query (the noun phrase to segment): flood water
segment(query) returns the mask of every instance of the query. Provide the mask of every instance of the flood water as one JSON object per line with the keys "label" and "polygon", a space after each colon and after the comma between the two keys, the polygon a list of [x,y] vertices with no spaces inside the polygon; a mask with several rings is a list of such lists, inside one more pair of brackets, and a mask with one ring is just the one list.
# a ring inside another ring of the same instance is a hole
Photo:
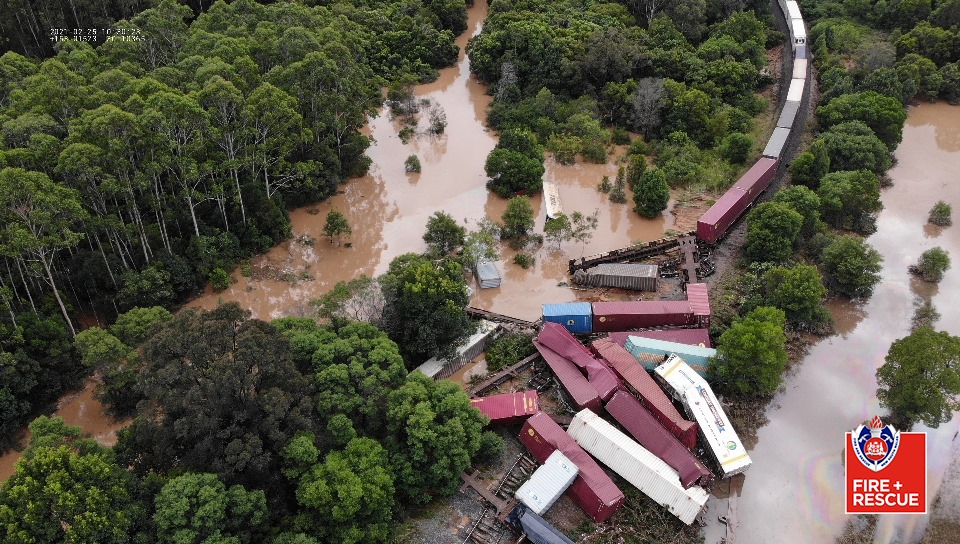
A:
{"label": "flood water", "polygon": [[[104,411],[104,406],[94,396],[95,381],[91,379],[85,383],[84,388],[77,392],[70,393],[61,398],[53,415],[62,417],[68,425],[78,426],[83,430],[84,435],[96,439],[101,445],[112,446],[117,442],[117,432],[127,425],[130,421],[117,421]],[[17,451],[11,451],[0,457],[0,482],[4,481],[13,474],[16,461],[21,457],[21,453]],[[29,440],[28,436],[24,436],[21,443],[25,445]]]}
{"label": "flood water", "polygon": [[[231,274],[238,281],[221,294],[209,291],[188,305],[209,308],[221,302],[236,301],[262,319],[311,314],[309,301],[330,290],[338,281],[350,280],[362,274],[375,275],[385,272],[391,260],[402,253],[424,251],[422,237],[428,217],[437,211],[444,211],[470,227],[485,216],[499,221],[507,202],[486,190],[485,159],[496,143],[496,135],[485,128],[486,110],[492,98],[469,72],[469,61],[463,51],[469,37],[479,32],[487,12],[486,2],[478,1],[469,10],[468,30],[456,40],[461,49],[458,65],[442,70],[438,81],[414,88],[417,96],[443,108],[449,123],[443,136],[426,135],[427,115],[422,112],[417,136],[404,145],[398,136],[401,124],[391,118],[386,108],[365,129],[375,142],[367,152],[373,163],[367,176],[349,181],[336,196],[320,204],[291,212],[293,238],[250,262],[251,277],[244,277],[240,267]],[[490,310],[526,319],[538,318],[542,302],[574,300],[578,292],[556,284],[567,281],[567,260],[661,237],[674,223],[670,213],[653,220],[641,219],[628,204],[613,204],[595,189],[605,174],[614,179],[618,168],[613,159],[605,165],[583,164],[563,166],[548,158],[545,180],[558,184],[565,213],[579,211],[588,214],[599,209],[599,227],[591,242],[583,246],[572,241],[558,250],[546,247],[537,250],[535,265],[526,271],[511,263],[515,253],[504,246],[498,267],[504,280],[500,289],[478,290],[471,304]],[[333,245],[321,234],[328,211],[342,211],[353,229],[352,235],[344,239],[351,247]],[[422,174],[406,174],[404,160],[415,153],[422,164]],[[537,214],[537,230],[542,232],[546,214],[539,194],[531,198]]]}
{"label": "flood water", "polygon": [[[842,457],[844,433],[883,411],[876,400],[876,373],[893,341],[908,335],[915,296],[928,295],[942,315],[937,328],[960,336],[960,308],[956,294],[960,288],[960,224],[942,230],[925,227],[929,210],[937,200],[945,200],[960,212],[960,186],[955,175],[960,169],[960,108],[941,104],[926,104],[910,109],[902,142],[896,152],[898,165],[889,172],[896,185],[883,191],[884,209],[879,216],[878,229],[868,240],[884,257],[882,280],[871,299],[863,304],[831,303],[839,334],[816,344],[805,358],[788,373],[784,387],[767,408],[768,423],[757,431],[757,442],[749,451],[754,463],[745,476],[737,505],[736,544],[780,542],[788,543],[834,542],[847,520],[844,510]],[[912,430],[928,432],[928,498],[932,503],[953,450],[959,447],[960,414],[955,417],[935,430],[919,425]],[[951,252],[954,263],[938,287],[913,280],[906,269],[923,251],[937,245]],[[874,543],[915,542],[922,536],[929,516],[881,516]],[[727,513],[727,499],[712,499],[707,518],[706,543],[717,543],[725,530],[716,517]],[[721,488],[714,496],[723,497],[727,491]],[[951,489],[960,483],[950,481]]]}

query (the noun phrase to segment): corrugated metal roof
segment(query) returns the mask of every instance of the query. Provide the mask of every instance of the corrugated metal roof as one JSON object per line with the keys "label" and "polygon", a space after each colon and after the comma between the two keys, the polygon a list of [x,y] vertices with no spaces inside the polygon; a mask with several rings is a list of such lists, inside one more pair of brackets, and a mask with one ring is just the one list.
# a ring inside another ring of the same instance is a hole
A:
{"label": "corrugated metal roof", "polygon": [[520,440],[540,463],[544,462],[553,451],[559,450],[579,468],[579,475],[568,490],[568,495],[596,522],[606,521],[623,505],[624,495],[612,480],[590,455],[581,448],[548,414],[541,412],[526,420],[519,436]]}
{"label": "corrugated metal roof", "polygon": [[600,400],[596,390],[573,363],[539,342],[535,340],[534,345],[572,398],[575,404],[579,407],[590,407],[599,408]]}
{"label": "corrugated metal roof", "polygon": [[421,371],[429,377],[434,378],[447,366],[464,362],[464,359],[471,360],[480,352],[485,345],[488,338],[499,326],[497,323],[486,320],[480,320],[477,327],[477,331],[469,337],[460,343],[454,356],[449,359],[444,359],[432,358],[425,362],[413,371]]}
{"label": "corrugated metal roof", "polygon": [[586,302],[572,302],[568,303],[564,303],[542,304],[542,315],[547,317],[556,316],[581,315],[592,316],[591,304]]}
{"label": "corrugated metal roof", "polygon": [[494,423],[517,423],[539,411],[539,399],[536,390],[531,390],[490,396],[471,399],[471,404],[477,408]]}
{"label": "corrugated metal roof", "polygon": [[687,298],[694,315],[703,316],[711,316],[711,308],[709,298],[709,290],[707,285],[703,283],[692,283],[687,285]]}
{"label": "corrugated metal roof", "polygon": [[578,467],[559,451],[554,451],[546,460],[516,492],[515,497],[535,513],[541,515],[548,510],[575,480],[579,472]]}
{"label": "corrugated metal roof", "polygon": [[697,433],[696,424],[684,418],[661,388],[640,364],[622,347],[617,345],[609,338],[593,341],[593,348],[607,361],[622,380],[631,387],[657,419],[663,425],[687,447],[692,448],[696,446]]}
{"label": "corrugated metal roof", "polygon": [[709,334],[709,330],[704,328],[678,328],[674,329],[664,329],[639,331],[611,332],[607,334],[616,344],[622,347],[625,345],[626,339],[630,336],[637,336],[646,338],[650,338],[691,345],[701,345],[704,347],[711,347]]}
{"label": "corrugated metal roof", "polygon": [[492,288],[499,287],[501,282],[501,276],[494,262],[490,261],[479,261],[476,266],[475,271],[481,288]]}
{"label": "corrugated metal roof", "polygon": [[798,103],[802,101],[803,93],[806,82],[806,78],[795,78],[791,80],[787,95],[787,102],[793,102]]}
{"label": "corrugated metal roof", "polygon": [[799,59],[794,59],[793,70],[793,79],[801,79],[806,78],[807,74],[807,60],[798,58]]}
{"label": "corrugated metal roof", "polygon": [[777,122],[777,127],[784,127],[788,128],[792,127],[796,119],[800,104],[799,102],[786,101]]}
{"label": "corrugated metal roof", "polygon": [[584,346],[565,328],[561,325],[551,322],[545,322],[537,338],[538,341],[555,352],[559,355],[566,358],[581,368],[586,369],[590,363],[596,361],[589,350]]}
{"label": "corrugated metal roof", "polygon": [[703,486],[709,484],[713,477],[712,473],[668,430],[658,422],[654,417],[635,397],[621,390],[613,396],[605,406],[606,411],[638,441],[642,446],[661,459],[677,471],[684,489],[696,484]]}
{"label": "corrugated metal roof", "polygon": [[708,495],[704,489],[696,486],[685,490],[681,484],[677,472],[663,461],[589,410],[583,410],[577,413],[570,425],[568,432],[580,446],[659,504],[666,506],[671,513],[687,524],[692,523],[707,501]]}
{"label": "corrugated metal roof", "polygon": [[617,263],[602,263],[589,268],[585,270],[588,274],[604,274],[648,278],[657,278],[659,267],[656,265],[642,264]]}

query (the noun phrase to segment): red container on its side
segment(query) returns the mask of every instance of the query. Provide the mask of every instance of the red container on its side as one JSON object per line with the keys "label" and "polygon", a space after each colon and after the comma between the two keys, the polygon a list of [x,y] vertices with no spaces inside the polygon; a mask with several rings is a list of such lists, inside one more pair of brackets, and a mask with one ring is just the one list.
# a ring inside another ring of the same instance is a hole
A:
{"label": "red container on its side", "polygon": [[692,454],[673,434],[659,423],[655,418],[636,398],[623,390],[614,395],[605,407],[608,413],[636,439],[642,446],[661,459],[678,472],[681,483],[685,489],[695,485],[705,486],[713,480],[712,472]]}
{"label": "red container on its side", "polygon": [[593,332],[607,332],[663,326],[682,326],[695,324],[695,317],[688,301],[637,301],[633,302],[599,302],[593,303]]}
{"label": "red container on its side", "polygon": [[541,464],[557,449],[578,467],[579,475],[566,493],[590,517],[596,522],[603,522],[610,518],[624,503],[624,496],[614,482],[592,457],[587,453],[555,422],[545,413],[540,412],[526,420],[518,438]]}
{"label": "red container on its side", "polygon": [[595,388],[572,362],[558,354],[535,339],[534,345],[567,391],[576,405],[578,410],[589,408],[595,411],[599,411],[601,407],[601,401]]}
{"label": "red container on its side", "polygon": [[643,367],[631,354],[608,338],[593,341],[592,346],[640,400],[656,419],[662,425],[687,448],[695,448],[697,440],[697,424],[683,418],[670,399]]}
{"label": "red container on its side", "polygon": [[593,354],[570,333],[564,326],[551,322],[545,322],[537,338],[538,341],[556,353],[572,362],[582,369],[586,369],[589,364],[595,360]]}
{"label": "red container on its side", "polygon": [[539,411],[539,399],[536,390],[531,390],[470,399],[471,404],[490,419],[490,424],[518,424]]}
{"label": "red container on its side", "polygon": [[648,330],[640,331],[614,332],[608,333],[609,338],[620,347],[624,347],[626,340],[629,336],[635,336],[709,348],[712,347],[709,335],[709,330],[704,328],[697,328],[693,329],[685,328],[678,328],[676,329]]}

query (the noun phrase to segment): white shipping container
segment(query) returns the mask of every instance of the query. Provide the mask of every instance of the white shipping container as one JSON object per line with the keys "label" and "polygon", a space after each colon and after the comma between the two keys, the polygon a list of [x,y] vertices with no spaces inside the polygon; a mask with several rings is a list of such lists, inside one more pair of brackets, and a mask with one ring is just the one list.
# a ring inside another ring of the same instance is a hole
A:
{"label": "white shipping container", "polygon": [[791,82],[787,95],[787,101],[798,102],[802,102],[804,88],[806,79],[793,78]]}
{"label": "white shipping container", "polygon": [[807,36],[804,23],[802,19],[791,19],[791,33],[794,45],[805,45]]}
{"label": "white shipping container", "polygon": [[579,472],[578,467],[558,450],[555,450],[545,461],[516,492],[514,496],[536,514],[542,515],[547,511],[575,480]]}
{"label": "white shipping container", "polygon": [[786,0],[787,12],[785,14],[786,18],[791,19],[802,19],[802,15],[799,7],[797,2],[793,0]]}
{"label": "white shipping container", "polygon": [[685,490],[680,482],[677,472],[663,461],[598,416],[587,408],[576,414],[567,431],[580,446],[656,502],[668,508],[671,513],[687,524],[692,523],[700,512],[707,501],[708,493],[697,485]]}
{"label": "white shipping container", "polygon": [[684,397],[684,392],[688,389],[697,385],[707,386],[707,382],[692,369],[683,359],[676,355],[671,355],[666,361],[654,369],[654,375],[664,386],[664,391],[674,399],[682,402]]}
{"label": "white shipping container", "polygon": [[701,437],[701,442],[716,460],[721,470],[722,477],[726,478],[745,471],[751,466],[752,462],[736,432],[709,386],[697,385],[687,389],[684,394],[683,404],[689,416],[697,422]]}
{"label": "white shipping container", "polygon": [[[793,79],[801,79],[805,80],[807,76],[807,65],[808,61],[805,59],[801,59],[797,58],[799,59],[794,59],[793,70]],[[801,92],[802,95],[802,89]]]}

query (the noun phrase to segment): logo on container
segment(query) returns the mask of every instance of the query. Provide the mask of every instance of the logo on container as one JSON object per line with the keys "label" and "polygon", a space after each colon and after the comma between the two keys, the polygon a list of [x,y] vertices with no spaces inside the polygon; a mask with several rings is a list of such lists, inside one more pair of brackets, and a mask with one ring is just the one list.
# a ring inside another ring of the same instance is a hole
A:
{"label": "logo on container", "polygon": [[862,513],[912,513],[925,514],[927,509],[926,492],[926,437],[924,433],[900,432],[890,425],[884,425],[879,417],[875,416],[868,425],[861,425],[851,432],[845,433],[845,505],[847,514]]}

